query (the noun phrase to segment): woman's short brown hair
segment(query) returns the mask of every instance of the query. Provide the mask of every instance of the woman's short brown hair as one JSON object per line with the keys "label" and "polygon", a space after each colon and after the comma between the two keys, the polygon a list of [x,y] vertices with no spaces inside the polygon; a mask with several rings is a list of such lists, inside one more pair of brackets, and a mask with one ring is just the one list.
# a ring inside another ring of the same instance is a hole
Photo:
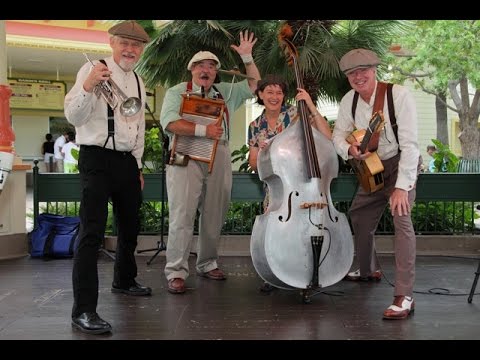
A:
{"label": "woman's short brown hair", "polygon": [[277,85],[281,88],[284,95],[284,99],[283,104],[285,104],[285,99],[288,89],[287,85],[283,78],[281,76],[273,74],[267,74],[263,79],[258,82],[257,88],[255,92],[255,94],[257,97],[257,103],[260,105],[264,105],[263,99],[262,101],[259,96],[259,92],[261,91],[263,92],[266,87],[270,85]]}

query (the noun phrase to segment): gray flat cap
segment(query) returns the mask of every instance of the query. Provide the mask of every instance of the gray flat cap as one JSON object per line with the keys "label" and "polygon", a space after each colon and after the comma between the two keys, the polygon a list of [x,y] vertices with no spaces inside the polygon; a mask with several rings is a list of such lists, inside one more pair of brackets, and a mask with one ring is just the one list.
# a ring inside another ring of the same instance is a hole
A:
{"label": "gray flat cap", "polygon": [[379,65],[381,63],[376,53],[370,50],[359,48],[361,49],[354,49],[346,53],[341,59],[339,63],[340,69],[346,74],[358,68],[363,68],[375,66]]}

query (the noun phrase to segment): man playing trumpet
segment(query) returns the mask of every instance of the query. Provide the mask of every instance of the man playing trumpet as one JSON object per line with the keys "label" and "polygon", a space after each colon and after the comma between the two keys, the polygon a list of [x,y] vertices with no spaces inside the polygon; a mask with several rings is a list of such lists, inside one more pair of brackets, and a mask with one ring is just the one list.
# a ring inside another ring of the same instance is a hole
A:
{"label": "man playing trumpet", "polygon": [[[133,70],[143,51],[146,43],[150,40],[148,35],[140,25],[134,21],[125,21],[114,26],[107,31],[111,34],[110,43],[113,55],[102,62],[86,63],[79,71],[74,85],[65,98],[65,114],[69,122],[75,126],[78,146],[80,144],[79,163],[82,195],[80,209],[81,223],[77,248],[75,252],[72,277],[74,300],[72,312],[72,325],[85,333],[99,334],[111,331],[111,325],[97,315],[98,285],[97,252],[103,242],[108,212],[108,202],[111,198],[118,228],[118,237],[112,287],[111,292],[137,296],[151,295],[151,288],[143,286],[136,282],[137,268],[134,254],[139,230],[139,210],[141,203],[141,192],[144,185],[141,160],[144,149],[145,118],[144,114],[146,94],[143,80],[135,74]],[[140,108],[124,111],[124,95],[116,93],[117,86],[123,90],[128,99],[140,98]],[[119,103],[107,99],[121,97]]]}

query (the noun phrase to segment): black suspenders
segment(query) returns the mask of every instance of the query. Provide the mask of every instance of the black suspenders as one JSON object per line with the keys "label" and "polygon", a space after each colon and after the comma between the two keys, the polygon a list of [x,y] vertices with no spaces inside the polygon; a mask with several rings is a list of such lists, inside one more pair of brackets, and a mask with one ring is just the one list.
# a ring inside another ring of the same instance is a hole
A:
{"label": "black suspenders", "polygon": [[[113,151],[114,150],[116,150],[115,144],[114,133],[115,133],[114,126],[114,112],[110,105],[110,104],[107,103],[107,111],[108,131],[108,135],[105,142],[103,147],[105,148],[107,144],[109,139],[112,138]],[[134,74],[137,82],[137,88],[140,100],[142,99],[141,96],[140,84],[138,76],[134,70]],[[104,59],[100,59],[99,61],[103,63],[103,64],[107,66],[107,65]]]}
{"label": "black suspenders", "polygon": [[[399,144],[398,137],[398,125],[396,119],[394,105],[393,100],[393,96],[392,92],[393,84],[388,82],[387,87],[387,101],[390,121],[394,134],[398,144]],[[352,108],[351,110],[353,119],[355,120],[355,114],[358,101],[359,93],[355,91],[352,104]]]}

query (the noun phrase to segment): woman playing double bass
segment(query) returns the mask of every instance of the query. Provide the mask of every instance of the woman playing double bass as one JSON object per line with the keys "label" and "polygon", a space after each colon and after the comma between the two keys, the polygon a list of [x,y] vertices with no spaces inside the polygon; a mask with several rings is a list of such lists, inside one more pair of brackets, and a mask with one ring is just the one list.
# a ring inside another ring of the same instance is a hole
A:
{"label": "woman playing double bass", "polygon": [[[280,76],[269,74],[264,77],[259,83],[255,93],[257,97],[257,103],[264,106],[264,112],[249,124],[248,133],[249,157],[249,166],[257,173],[257,160],[258,152],[265,147],[272,138],[283,131],[291,124],[295,123],[299,118],[298,108],[294,105],[286,105],[287,84]],[[329,139],[331,139],[331,131],[328,122],[318,111],[309,94],[303,89],[298,89],[298,93],[295,97],[296,101],[305,100],[310,113],[309,121],[312,126],[322,133]],[[263,205],[263,212],[266,212],[268,207],[268,188],[266,187],[266,194]]]}
{"label": "woman playing double bass", "polygon": [[[260,150],[266,147],[271,139],[299,119],[299,114],[296,106],[286,104],[287,84],[279,75],[268,74],[259,83],[255,93],[257,97],[257,103],[264,106],[264,110],[255,120],[250,123],[248,130],[249,160],[249,164],[252,169],[257,172],[257,157]],[[298,93],[295,97],[296,101],[305,100],[310,113],[310,124],[325,135],[329,139],[331,139],[331,131],[328,123],[325,119],[318,111],[309,94],[303,89],[298,89]],[[268,188],[265,184],[265,197],[263,203],[263,213],[268,212],[269,195]],[[265,282],[259,290],[266,292],[273,290],[272,286]]]}
{"label": "woman playing double bass", "polygon": [[[302,289],[304,301],[308,300],[310,291],[332,285],[341,280],[349,270],[353,259],[353,240],[347,217],[334,208],[330,190],[331,181],[338,175],[338,158],[331,139],[311,126],[309,112],[313,110],[304,98],[297,102],[299,119],[273,138],[257,155],[258,176],[266,183],[270,194],[267,212],[255,218],[250,245],[250,251],[254,268],[264,281],[276,287],[289,290]],[[295,47],[287,37],[294,34],[287,24],[281,30],[279,38],[282,42],[285,53],[289,55],[289,61],[294,67],[297,88],[303,89],[302,72]]]}
{"label": "woman playing double bass", "polygon": [[[311,108],[305,98],[297,102],[299,119],[269,141],[268,145],[258,152],[257,161],[258,173],[261,180],[267,183],[269,194],[268,212],[256,217],[252,232],[250,247],[253,264],[257,272],[264,281],[276,287],[289,290],[302,289],[304,300],[308,300],[311,290],[327,287],[341,280],[349,270],[353,259],[353,239],[346,216],[335,209],[331,197],[330,186],[332,181],[338,174],[338,158],[330,137],[326,137],[322,132],[312,128],[310,112],[316,110]],[[295,46],[287,37],[293,34],[288,24],[281,31],[282,46],[294,69],[297,88],[303,89],[302,72]]]}

